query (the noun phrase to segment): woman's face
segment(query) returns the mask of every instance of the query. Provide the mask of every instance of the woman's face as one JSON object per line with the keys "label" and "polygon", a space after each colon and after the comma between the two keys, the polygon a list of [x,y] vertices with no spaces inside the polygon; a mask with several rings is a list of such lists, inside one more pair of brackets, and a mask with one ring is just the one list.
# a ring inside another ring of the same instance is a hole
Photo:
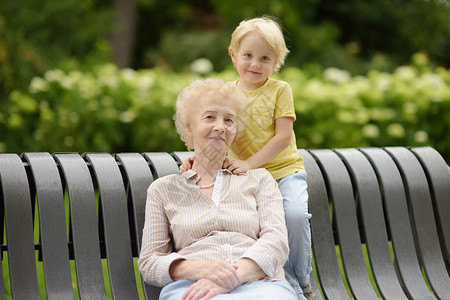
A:
{"label": "woman's face", "polygon": [[200,99],[198,107],[192,117],[188,125],[189,131],[193,138],[195,152],[199,153],[203,152],[209,156],[217,155],[221,156],[225,155],[236,136],[237,131],[236,124],[237,122],[234,107],[226,101],[218,101],[207,99]]}

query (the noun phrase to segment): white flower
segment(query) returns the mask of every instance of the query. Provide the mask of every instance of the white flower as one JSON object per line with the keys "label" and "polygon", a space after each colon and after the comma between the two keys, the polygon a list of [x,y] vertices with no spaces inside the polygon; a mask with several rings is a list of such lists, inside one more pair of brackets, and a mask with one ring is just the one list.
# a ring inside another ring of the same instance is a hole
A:
{"label": "white flower", "polygon": [[416,103],[410,102],[403,104],[403,109],[405,113],[411,115],[415,115],[417,112],[419,108],[418,108]]}
{"label": "white flower", "polygon": [[138,92],[140,97],[145,97],[150,93],[151,89],[153,86],[155,81],[154,77],[150,74],[146,73],[148,74],[139,74],[136,79],[134,83],[134,85]]}
{"label": "white flower", "polygon": [[387,126],[387,131],[389,135],[395,138],[403,138],[405,135],[405,131],[404,126],[398,123],[393,123]]}
{"label": "white flower", "polygon": [[375,87],[380,90],[383,91],[385,91],[389,89],[391,84],[391,78],[390,74],[386,73],[380,73],[377,77],[375,81]]}
{"label": "white flower", "polygon": [[205,58],[200,58],[193,61],[190,66],[191,71],[195,73],[202,74],[204,74],[202,75],[210,73],[213,71],[214,67],[212,63],[209,59]]}
{"label": "white flower", "polygon": [[33,77],[30,84],[29,89],[30,93],[32,93],[45,92],[48,88],[48,86],[47,81],[40,77]]}
{"label": "white flower", "polygon": [[135,118],[135,114],[133,112],[129,111],[124,111],[126,112],[122,112],[119,116],[119,120],[124,123],[132,123]]}
{"label": "white flower", "polygon": [[51,70],[47,71],[44,75],[44,78],[48,81],[60,81],[65,75],[63,71],[58,69],[53,69],[55,70]]}
{"label": "white flower", "polygon": [[423,82],[427,85],[431,86],[433,88],[439,88],[444,86],[445,84],[445,83],[442,77],[437,74],[424,74],[422,77]]}
{"label": "white flower", "polygon": [[379,130],[378,126],[377,126],[373,124],[368,124],[364,125],[364,126],[362,130],[364,136],[367,138],[377,138],[379,135]]}
{"label": "white flower", "polygon": [[419,143],[424,143],[428,142],[428,133],[424,131],[420,130],[420,131],[415,132],[414,136],[414,140]]}
{"label": "white flower", "polygon": [[132,83],[135,79],[136,75],[136,71],[130,68],[126,68],[122,69],[120,74],[121,74],[122,79],[126,82],[130,82]]}
{"label": "white flower", "polygon": [[74,85],[75,82],[73,81],[71,77],[67,76],[65,76],[61,78],[60,83],[62,87],[68,90],[72,89]]}
{"label": "white flower", "polygon": [[409,66],[399,66],[395,71],[395,76],[399,77],[399,78],[407,81],[412,80],[416,77],[416,70]]}
{"label": "white flower", "polygon": [[338,84],[341,84],[346,82],[350,80],[351,76],[349,72],[345,70],[341,70],[336,68],[331,68],[324,69],[323,77],[324,75],[325,80]]}
{"label": "white flower", "polygon": [[97,80],[91,76],[89,75],[82,77],[82,78],[78,84],[79,86],[79,91],[81,96],[85,99],[92,99],[101,94],[101,88],[98,84]]}

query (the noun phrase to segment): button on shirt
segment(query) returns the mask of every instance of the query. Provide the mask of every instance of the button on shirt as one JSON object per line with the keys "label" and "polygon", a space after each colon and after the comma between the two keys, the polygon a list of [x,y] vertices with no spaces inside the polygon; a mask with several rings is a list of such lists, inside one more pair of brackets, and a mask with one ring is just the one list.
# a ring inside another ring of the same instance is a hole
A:
{"label": "button on shirt", "polygon": [[169,267],[174,260],[181,259],[204,261],[222,260],[232,264],[241,258],[248,258],[256,262],[266,275],[268,280],[285,280],[283,266],[286,261],[289,250],[281,195],[275,182],[269,172],[264,169],[256,169],[237,176],[226,170],[219,170],[211,198],[204,195],[196,183],[200,179],[195,171],[190,170],[180,175],[174,174],[157,179],[148,189],[141,251],[138,264],[141,273],[147,283],[157,286],[163,286],[173,281],[169,274]]}

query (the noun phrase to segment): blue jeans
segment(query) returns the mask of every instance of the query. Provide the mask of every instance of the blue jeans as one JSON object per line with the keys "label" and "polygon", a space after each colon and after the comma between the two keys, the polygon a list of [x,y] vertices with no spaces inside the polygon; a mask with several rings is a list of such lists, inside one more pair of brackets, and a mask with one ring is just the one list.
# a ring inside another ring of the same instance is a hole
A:
{"label": "blue jeans", "polygon": [[312,216],[308,211],[308,200],[307,185],[306,181],[307,177],[306,171],[301,170],[277,180],[278,186],[283,198],[283,203],[288,233],[290,252],[288,261],[284,267],[287,279],[298,295],[303,293],[298,281],[297,277],[302,277],[308,275],[312,272],[311,234],[309,220]]}
{"label": "blue jeans", "polygon": [[[270,300],[276,299],[283,300],[297,300],[297,296],[291,286],[285,282],[279,281],[253,281],[249,283],[241,285],[228,293],[223,294],[219,294],[211,298],[214,300],[243,300],[241,299]],[[162,300],[181,300],[184,293],[194,281],[186,279],[173,282],[165,286],[162,290],[159,299]]]}

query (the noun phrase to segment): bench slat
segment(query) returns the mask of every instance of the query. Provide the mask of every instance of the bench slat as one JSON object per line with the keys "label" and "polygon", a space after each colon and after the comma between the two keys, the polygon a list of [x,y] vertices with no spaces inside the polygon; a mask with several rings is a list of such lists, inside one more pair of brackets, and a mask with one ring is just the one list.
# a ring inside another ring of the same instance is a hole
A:
{"label": "bench slat", "polygon": [[450,169],[441,155],[434,149],[430,147],[421,147],[419,148],[412,148],[411,150],[419,160],[423,167],[427,177],[431,191],[431,195],[436,208],[435,207],[436,218],[438,222],[439,235],[442,236],[444,254],[447,260],[447,265],[450,266],[450,195]]}
{"label": "bench slat", "polygon": [[191,157],[194,156],[194,152],[189,152],[187,151],[183,152],[178,152],[176,151],[171,153],[172,157],[173,156],[177,163],[181,165],[186,159]]}
{"label": "bench slat", "polygon": [[383,149],[377,148],[363,148],[359,150],[370,160],[381,186],[382,197],[385,210],[395,258],[395,264],[399,278],[405,291],[409,298],[414,299],[437,299],[433,297],[425,283],[415,249],[413,234],[408,212],[406,197],[400,172],[392,159]]}
{"label": "bench slat", "polygon": [[164,152],[149,152],[143,154],[146,159],[150,162],[153,171],[154,171],[158,178],[171,174],[179,174],[179,169],[176,162],[173,157],[169,154]]}
{"label": "bench slat", "polygon": [[10,280],[12,296],[17,299],[40,299],[35,260],[33,228],[32,219],[33,221],[29,186],[26,172],[21,159],[17,154],[0,154],[0,175],[3,199],[6,229],[6,237],[8,249],[8,257]]}
{"label": "bench slat", "polygon": [[309,151],[318,162],[325,177],[330,195],[333,203],[334,214],[336,219],[337,230],[339,235],[339,242],[343,264],[349,286],[355,298],[369,300],[378,298],[370,282],[365,264],[361,247],[361,241],[359,233],[357,215],[351,181],[345,166],[337,154],[330,150],[313,150]]}
{"label": "bench slat", "polygon": [[[335,250],[335,244],[329,212],[329,203],[325,183],[319,167],[310,153],[304,150],[298,150],[299,154],[303,157],[305,168],[308,174],[307,178],[309,202],[309,210],[313,217],[310,220],[311,225],[312,245],[314,256],[321,259],[315,259],[316,270],[323,293],[327,299],[344,299],[349,298],[343,282],[341,276]],[[322,296],[316,291],[317,297]]]}
{"label": "bench slat", "polygon": [[127,207],[127,202],[124,184],[117,163],[110,154],[93,153],[84,155],[92,165],[99,191],[99,198],[102,216],[109,275],[112,295],[114,299],[139,299],[135,278],[133,264]]}
{"label": "bench slat", "polygon": [[40,224],[39,225],[43,265],[47,295],[48,299],[62,300],[63,299],[74,299],[69,259],[69,255],[63,189],[57,166],[52,156],[48,153],[24,153],[23,156],[29,164],[34,182],[37,198]]}
{"label": "bench slat", "polygon": [[397,278],[390,251],[380,190],[375,172],[366,157],[356,149],[336,149],[336,153],[342,158],[350,173],[357,197],[357,201],[360,209],[364,235],[367,246],[370,264],[378,290],[384,299],[394,299],[398,300],[403,299],[407,300],[407,296],[403,292],[400,284]]}
{"label": "bench slat", "polygon": [[136,234],[135,240],[138,251],[137,255],[139,254],[142,238],[142,231],[145,219],[145,206],[147,191],[148,188],[153,181],[153,176],[149,166],[143,156],[137,153],[122,153],[116,154],[116,158],[122,165],[124,175],[127,186],[128,196],[130,198],[131,208],[133,213],[130,219],[134,221],[134,234]]}
{"label": "bench slat", "polygon": [[435,294],[442,299],[450,299],[450,279],[445,266],[439,242],[430,193],[425,174],[419,162],[412,152],[405,148],[399,147],[387,147],[386,150],[393,158],[399,167],[405,186],[407,193],[407,197],[412,211],[413,223],[418,244],[419,252],[427,278]]}
{"label": "bench slat", "polygon": [[149,162],[152,169],[158,178],[168,175],[173,174],[178,174],[179,170],[178,166],[174,158],[170,154],[163,152],[149,152],[143,154],[144,158]]}
{"label": "bench slat", "polygon": [[[145,217],[145,206],[147,190],[150,185],[153,181],[153,175],[147,162],[142,155],[135,153],[121,153],[116,155],[117,160],[122,164],[124,176],[127,187],[131,214],[130,219],[133,224],[135,245],[137,252],[135,255],[138,256],[141,248],[142,237],[142,233]],[[141,278],[144,289],[144,295],[147,300],[159,300],[160,288],[148,285]]]}
{"label": "bench slat", "polygon": [[54,157],[60,165],[65,179],[69,196],[70,212],[70,219],[72,232],[78,288],[81,299],[105,299],[106,295],[101,263],[99,240],[99,231],[96,210],[96,202],[94,188],[91,176],[85,161],[77,154],[65,153],[67,154],[55,154]]}

